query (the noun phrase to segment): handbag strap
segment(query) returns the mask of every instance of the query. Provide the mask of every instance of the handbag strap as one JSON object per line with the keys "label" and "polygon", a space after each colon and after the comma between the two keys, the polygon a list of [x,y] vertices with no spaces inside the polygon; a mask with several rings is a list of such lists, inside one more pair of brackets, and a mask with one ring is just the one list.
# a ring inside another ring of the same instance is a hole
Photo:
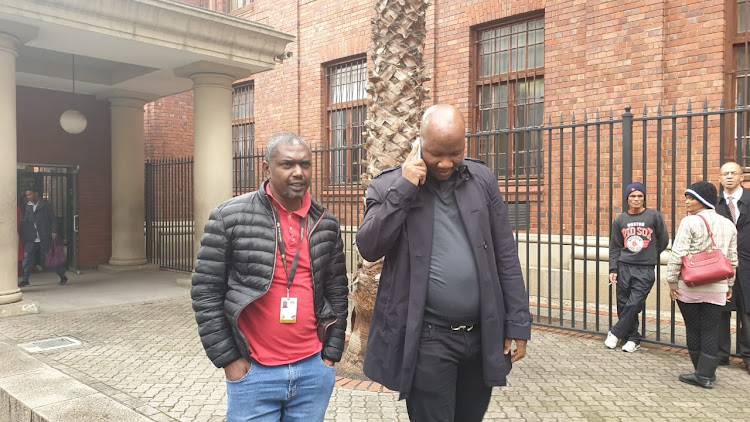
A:
{"label": "handbag strap", "polygon": [[695,214],[702,219],[708,231],[712,244],[712,248],[716,249],[716,245],[713,237],[712,232],[706,218],[699,214]]}

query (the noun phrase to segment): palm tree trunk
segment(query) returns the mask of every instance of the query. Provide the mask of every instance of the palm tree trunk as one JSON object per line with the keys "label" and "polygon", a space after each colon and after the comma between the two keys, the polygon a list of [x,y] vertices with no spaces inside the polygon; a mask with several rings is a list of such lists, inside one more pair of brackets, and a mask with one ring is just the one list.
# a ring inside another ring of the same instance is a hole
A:
{"label": "palm tree trunk", "polygon": [[[410,144],[419,134],[419,124],[428,90],[423,84],[430,79],[425,75],[423,62],[426,12],[429,5],[429,0],[375,0],[375,17],[371,20],[372,29],[370,57],[372,65],[368,65],[366,137],[367,172],[362,179],[365,190],[375,174],[386,168],[402,163],[410,150]],[[360,370],[362,366],[382,262],[369,263],[363,260],[355,277],[357,287],[353,294],[354,310],[352,316],[352,331],[347,349],[341,363],[345,371]]]}

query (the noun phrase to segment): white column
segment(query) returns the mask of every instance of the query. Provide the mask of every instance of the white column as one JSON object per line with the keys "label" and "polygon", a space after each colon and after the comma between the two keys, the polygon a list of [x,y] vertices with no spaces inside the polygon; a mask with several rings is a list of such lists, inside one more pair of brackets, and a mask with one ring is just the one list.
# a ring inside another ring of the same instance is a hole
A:
{"label": "white column", "polygon": [[0,305],[21,301],[22,295],[17,286],[18,281],[17,272],[18,249],[17,212],[17,159],[16,96],[15,63],[20,42],[14,37],[0,32],[0,100],[0,156]]}
{"label": "white column", "polygon": [[112,199],[112,255],[108,264],[118,266],[141,265],[146,263],[144,225],[144,109],[145,101],[133,98],[113,97],[109,98],[111,114],[111,137]]}
{"label": "white column", "polygon": [[195,227],[194,231],[195,249],[199,247],[204,228],[212,209],[232,197],[232,172],[233,168],[231,114],[233,77],[224,74],[201,73],[190,76],[194,82],[194,193],[194,213]]}

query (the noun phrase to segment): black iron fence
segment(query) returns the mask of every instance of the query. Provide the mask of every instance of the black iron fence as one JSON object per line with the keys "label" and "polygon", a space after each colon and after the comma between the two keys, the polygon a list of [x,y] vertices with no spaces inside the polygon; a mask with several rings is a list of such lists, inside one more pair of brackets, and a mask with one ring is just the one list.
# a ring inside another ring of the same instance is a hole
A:
{"label": "black iron fence", "polygon": [[[515,178],[499,177],[499,186],[507,203],[528,290],[535,323],[570,330],[603,333],[615,322],[616,305],[613,287],[608,284],[608,264],[609,224],[626,202],[621,188],[634,180],[642,181],[647,189],[646,206],[662,212],[673,239],[684,212],[684,189],[695,180],[709,180],[718,186],[719,167],[727,155],[739,157],[746,162],[748,108],[710,110],[704,101],[700,110],[694,111],[688,102],[680,113],[674,105],[666,112],[661,107],[645,108],[636,116],[628,106],[622,113],[587,113],[572,115],[567,122],[563,117],[539,127],[467,134],[467,155],[482,159],[499,175],[514,174]],[[192,159],[147,163],[147,226],[149,260],[165,267],[191,271],[194,245],[180,242],[182,230],[193,230],[186,222],[192,219]],[[335,171],[343,165],[356,166],[355,157],[365,157],[359,146],[343,148],[313,147],[314,178],[310,193],[341,220],[350,273],[356,271],[358,259],[354,245],[354,235],[363,215],[363,191],[358,178],[351,178],[350,183],[335,184]],[[669,297],[664,278],[669,249],[662,256],[662,265],[657,267],[657,282],[645,306],[639,329],[647,342],[683,346],[684,324]],[[263,179],[261,150],[250,156],[235,157],[235,195],[255,190]],[[170,205],[178,203],[186,209]]]}
{"label": "black iron fence", "polygon": [[[550,117],[543,127],[469,134],[468,153],[481,156],[487,142],[499,135],[510,137],[520,134],[543,139],[543,149],[505,151],[512,158],[501,161],[524,168],[516,179],[500,179],[499,186],[508,204],[530,299],[532,313],[537,324],[579,331],[605,333],[616,320],[615,288],[608,283],[609,224],[625,208],[623,187],[635,180],[643,182],[647,189],[646,206],[660,211],[664,216],[672,240],[684,214],[684,189],[695,180],[707,180],[718,186],[719,168],[725,157],[725,145],[735,145],[734,136],[743,141],[737,143],[736,156],[744,157],[743,120],[748,112],[747,108],[709,110],[706,103],[696,112],[688,102],[681,113],[674,105],[666,114],[660,107],[646,108],[637,116],[627,106],[622,114],[583,113],[553,121]],[[661,265],[656,268],[657,283],[647,301],[640,324],[640,330],[646,341],[671,345],[684,345],[684,324],[668,294],[665,266],[669,255],[669,249],[661,256]]]}
{"label": "black iron fence", "polygon": [[145,166],[145,211],[146,251],[148,262],[157,264],[162,268],[186,271],[192,271],[194,263],[193,223],[194,219],[193,206],[193,157],[176,157],[157,160],[147,160]]}
{"label": "black iron fence", "polygon": [[[146,179],[146,223],[147,259],[163,268],[184,271],[192,271],[194,263],[194,252],[197,248],[193,239],[193,157],[148,160],[145,165]],[[356,269],[358,257],[354,248],[354,234],[363,214],[363,190],[357,179],[350,183],[332,183],[331,173],[340,170],[342,160],[357,157],[363,152],[360,147],[323,148],[314,145],[312,150],[314,175],[310,191],[312,196],[341,220],[342,236],[347,252],[347,265],[351,273]],[[239,195],[257,190],[265,177],[262,166],[265,151],[258,149],[251,155],[235,156],[233,162],[233,196]]]}

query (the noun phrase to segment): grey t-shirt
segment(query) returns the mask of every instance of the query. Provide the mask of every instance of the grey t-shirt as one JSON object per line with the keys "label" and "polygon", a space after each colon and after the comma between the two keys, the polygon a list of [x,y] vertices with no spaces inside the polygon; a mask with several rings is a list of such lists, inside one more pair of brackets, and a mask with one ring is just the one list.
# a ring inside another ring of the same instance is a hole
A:
{"label": "grey t-shirt", "polygon": [[476,264],[464,225],[460,215],[454,192],[455,176],[446,181],[428,180],[426,186],[434,195],[434,220],[433,239],[427,299],[425,310],[424,321],[440,325],[473,325],[479,322],[480,300],[479,283]]}

